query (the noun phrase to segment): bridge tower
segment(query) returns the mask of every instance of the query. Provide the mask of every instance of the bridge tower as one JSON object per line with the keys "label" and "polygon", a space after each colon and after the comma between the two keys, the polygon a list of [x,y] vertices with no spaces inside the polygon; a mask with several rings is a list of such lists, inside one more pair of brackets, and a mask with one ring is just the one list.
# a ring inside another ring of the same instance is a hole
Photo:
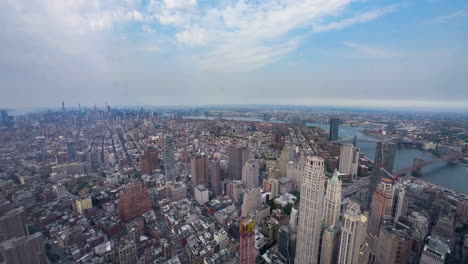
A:
{"label": "bridge tower", "polygon": [[411,171],[412,175],[417,177],[421,177],[423,173],[422,172],[422,166],[424,161],[423,159],[415,158],[413,160],[413,170]]}

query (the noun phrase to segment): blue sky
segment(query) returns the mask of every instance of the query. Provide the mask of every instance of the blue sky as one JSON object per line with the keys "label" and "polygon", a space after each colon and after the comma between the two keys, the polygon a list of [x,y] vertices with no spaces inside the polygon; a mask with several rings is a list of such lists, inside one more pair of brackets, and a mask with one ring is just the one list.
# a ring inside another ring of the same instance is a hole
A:
{"label": "blue sky", "polygon": [[0,84],[1,90],[0,107],[58,106],[63,99],[68,106],[103,104],[107,102],[112,105],[189,105],[222,104],[286,104],[373,107],[415,107],[433,109],[468,109],[468,1],[444,0],[387,1],[383,0],[216,0],[121,0],[5,0],[0,2]]}

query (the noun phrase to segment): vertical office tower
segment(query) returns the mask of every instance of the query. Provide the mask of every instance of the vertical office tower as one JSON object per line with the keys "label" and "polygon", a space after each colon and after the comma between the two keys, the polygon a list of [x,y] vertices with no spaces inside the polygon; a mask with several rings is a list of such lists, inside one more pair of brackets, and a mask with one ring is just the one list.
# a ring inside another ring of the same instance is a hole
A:
{"label": "vertical office tower", "polygon": [[15,238],[4,242],[0,244],[1,255],[3,256],[3,263],[14,264],[48,264],[42,240],[42,234],[39,232],[37,232],[32,235],[27,237]]}
{"label": "vertical office tower", "polygon": [[155,149],[148,149],[144,151],[144,152],[141,163],[141,171],[145,174],[152,175],[152,171],[155,169],[159,168],[159,158],[158,151]]}
{"label": "vertical office tower", "polygon": [[18,238],[26,235],[26,231],[25,227],[26,223],[26,213],[22,207],[11,210],[4,215],[0,217],[0,242],[6,241],[6,240],[14,238]]}
{"label": "vertical office tower", "polygon": [[198,153],[192,157],[191,160],[191,174],[193,185],[194,187],[199,185],[200,184],[208,185],[208,161],[207,157],[205,153]]}
{"label": "vertical office tower", "polygon": [[393,170],[395,155],[396,150],[396,146],[394,143],[388,142],[377,142],[376,148],[375,161],[375,167],[378,168],[383,168],[389,172],[391,173]]}
{"label": "vertical office tower", "polygon": [[339,122],[340,122],[339,118],[331,118],[330,121],[329,139],[329,141],[337,141],[338,139]]}
{"label": "vertical office tower", "polygon": [[411,250],[412,240],[408,229],[390,226],[386,226],[380,229],[379,236],[375,241],[376,245],[375,250],[376,256],[375,263],[383,264],[406,263],[410,263]]}
{"label": "vertical office tower", "polygon": [[245,192],[241,209],[242,216],[247,217],[249,213],[256,209],[260,208],[262,203],[261,198],[261,189],[255,187],[250,190]]}
{"label": "vertical office tower", "polygon": [[146,212],[151,210],[151,202],[149,194],[146,188],[140,183],[135,182],[127,185],[119,194],[119,214],[123,221],[127,222],[132,220]]}
{"label": "vertical office tower", "polygon": [[392,219],[392,214],[394,191],[394,187],[391,179],[383,178],[380,184],[379,184],[372,197],[370,218],[369,223],[368,233],[378,237],[380,227],[384,221],[388,221]]}
{"label": "vertical office tower", "polygon": [[164,166],[166,178],[167,181],[175,181],[176,177],[175,165],[174,152],[173,140],[171,136],[165,136],[164,141]]}
{"label": "vertical office tower", "polygon": [[346,211],[344,214],[343,226],[342,226],[339,250],[338,260],[338,264],[360,264],[360,255],[361,249],[365,243],[367,224],[368,218],[361,212],[359,204],[354,202],[350,202],[347,207]]}
{"label": "vertical office tower", "polygon": [[74,161],[76,158],[76,151],[77,153],[75,145],[76,144],[72,141],[68,141],[67,144],[67,153],[69,160],[70,160]]}
{"label": "vertical office tower", "polygon": [[345,174],[349,176],[353,179],[357,178],[358,168],[359,155],[360,149],[352,145],[343,145],[340,152],[339,169],[340,172]]}
{"label": "vertical office tower", "polygon": [[304,172],[301,190],[301,196],[299,208],[299,214],[298,235],[296,257],[295,263],[308,264],[317,263],[318,259],[322,217],[324,201],[324,183],[325,179],[324,166],[324,162],[323,158],[313,156],[315,157],[307,157]]}
{"label": "vertical office tower", "polygon": [[342,183],[338,176],[338,172],[335,170],[331,179],[328,180],[325,198],[324,209],[324,220],[325,228],[333,225],[337,226],[339,222],[340,211],[341,207],[341,187]]}
{"label": "vertical office tower", "polygon": [[444,264],[446,259],[446,255],[450,253],[450,247],[439,239],[430,237],[428,242],[424,247],[421,257],[420,262],[420,264]]}
{"label": "vertical office tower", "polygon": [[369,206],[371,202],[371,198],[378,184],[380,184],[382,177],[385,177],[385,174],[382,169],[385,169],[388,173],[392,173],[393,169],[395,156],[396,146],[394,143],[386,142],[377,142],[376,148],[375,159],[374,163],[375,167],[370,179],[369,190],[369,198],[366,204]]}
{"label": "vertical office tower", "polygon": [[405,197],[406,191],[405,186],[404,186],[400,184],[395,186],[394,200],[393,205],[392,216],[395,222],[397,222],[401,216],[405,217],[407,212],[407,204],[405,207]]}
{"label": "vertical office tower", "polygon": [[287,175],[287,170],[288,164],[289,162],[294,160],[294,150],[293,146],[289,145],[285,145],[281,152],[278,166],[280,174],[282,177],[286,177]]}
{"label": "vertical office tower", "polygon": [[279,228],[278,235],[279,236],[278,243],[278,249],[282,256],[286,259],[286,263],[291,263],[294,259],[294,245],[293,241],[294,237],[294,232],[289,226],[285,225]]}
{"label": "vertical office tower", "polygon": [[241,180],[242,178],[242,170],[243,166],[248,159],[249,156],[248,151],[246,147],[236,146],[231,146],[228,150],[228,177],[233,180]]}
{"label": "vertical office tower", "polygon": [[210,185],[213,192],[216,195],[220,194],[221,189],[220,186],[220,176],[221,172],[220,163],[219,161],[210,161],[209,165],[210,181]]}
{"label": "vertical office tower", "polygon": [[240,226],[240,264],[254,264],[255,262],[256,254],[254,245],[255,241],[255,220],[251,219],[252,218],[248,218],[241,221]]}
{"label": "vertical office tower", "polygon": [[244,185],[244,188],[249,189],[259,185],[259,166],[258,162],[254,159],[250,159],[245,162],[245,164],[242,170],[242,181]]}
{"label": "vertical office tower", "polygon": [[339,240],[340,234],[340,229],[338,226],[332,225],[325,229],[322,236],[322,242],[320,258],[320,264],[333,264],[337,262],[338,250],[340,239]]}

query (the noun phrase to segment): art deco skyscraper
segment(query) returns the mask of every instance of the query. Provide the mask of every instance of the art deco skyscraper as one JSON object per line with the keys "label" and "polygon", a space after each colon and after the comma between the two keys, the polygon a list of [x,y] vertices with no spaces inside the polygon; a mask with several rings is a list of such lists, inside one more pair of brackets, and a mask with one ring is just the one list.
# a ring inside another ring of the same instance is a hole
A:
{"label": "art deco skyscraper", "polygon": [[360,264],[360,255],[361,249],[364,245],[366,236],[367,222],[368,220],[366,216],[361,212],[359,204],[354,202],[350,202],[344,215],[340,244],[338,260],[338,264]]}
{"label": "art deco skyscraper", "polygon": [[244,188],[249,189],[259,185],[259,166],[258,162],[254,159],[250,159],[245,162],[245,163],[242,170],[242,181],[244,185]]}
{"label": "art deco skyscraper", "polygon": [[340,211],[341,207],[341,186],[342,184],[340,178],[339,180],[338,172],[335,170],[332,177],[328,181],[325,197],[324,210],[324,227],[326,228],[333,225],[337,226],[339,222]]}
{"label": "art deco skyscraper", "polygon": [[304,172],[301,190],[301,196],[299,208],[299,214],[298,235],[296,255],[295,263],[308,264],[317,263],[318,260],[322,217],[324,201],[324,194],[325,188],[324,183],[325,179],[324,164],[323,158],[313,156],[315,157],[307,157]]}
{"label": "art deco skyscraper", "polygon": [[166,178],[167,181],[175,181],[176,177],[175,167],[174,150],[173,141],[172,137],[167,135],[164,139],[164,166]]}

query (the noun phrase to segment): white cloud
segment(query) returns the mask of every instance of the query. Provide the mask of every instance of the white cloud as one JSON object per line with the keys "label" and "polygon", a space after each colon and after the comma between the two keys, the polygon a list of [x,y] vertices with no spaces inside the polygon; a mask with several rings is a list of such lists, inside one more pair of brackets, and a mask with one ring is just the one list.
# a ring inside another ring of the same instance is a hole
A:
{"label": "white cloud", "polygon": [[391,12],[395,11],[400,5],[393,5],[363,13],[353,17],[337,21],[322,25],[318,25],[314,26],[314,32],[323,32],[336,30],[340,30],[347,27],[360,23],[368,22],[384,15]]}
{"label": "white cloud", "polygon": [[177,9],[191,7],[196,5],[197,4],[197,0],[164,0],[164,5],[169,9]]}
{"label": "white cloud", "polygon": [[197,28],[191,28],[184,31],[180,32],[176,34],[176,38],[179,43],[194,47],[199,46],[205,44],[206,38],[206,33],[203,29]]}
{"label": "white cloud", "polygon": [[431,20],[426,22],[428,24],[440,24],[448,22],[453,19],[464,17],[468,16],[468,9],[461,9],[463,10],[458,10],[446,15],[443,15],[435,18]]}
{"label": "white cloud", "polygon": [[[396,10],[400,5],[393,5],[363,13],[353,17],[323,24],[321,22],[330,18],[336,20],[343,15],[346,8],[351,4],[353,0],[310,0],[280,1],[274,0],[256,1],[238,0],[240,1],[226,2],[218,7],[179,10],[173,11],[159,3],[159,9],[153,9],[161,24],[172,24],[178,31],[175,35],[177,42],[192,47],[206,45],[208,52],[201,55],[202,59],[202,68],[208,70],[224,70],[222,65],[230,65],[225,68],[238,71],[251,70],[265,65],[292,51],[299,45],[300,39],[312,32],[323,32],[343,29],[352,25],[369,21]],[[302,29],[302,33],[295,32]]]}
{"label": "white cloud", "polygon": [[365,44],[352,42],[345,42],[344,45],[353,49],[355,53],[355,54],[362,55],[367,57],[376,58],[391,58],[402,57],[404,54],[401,53],[390,49],[381,47],[373,46]]}

